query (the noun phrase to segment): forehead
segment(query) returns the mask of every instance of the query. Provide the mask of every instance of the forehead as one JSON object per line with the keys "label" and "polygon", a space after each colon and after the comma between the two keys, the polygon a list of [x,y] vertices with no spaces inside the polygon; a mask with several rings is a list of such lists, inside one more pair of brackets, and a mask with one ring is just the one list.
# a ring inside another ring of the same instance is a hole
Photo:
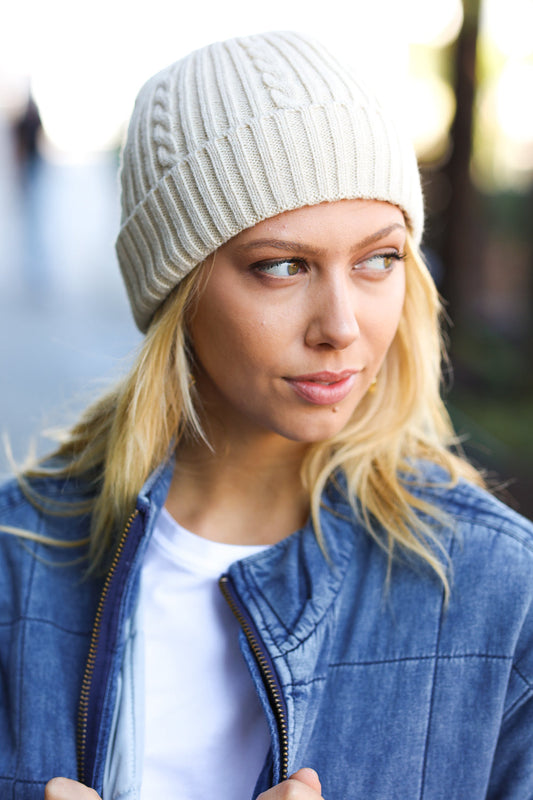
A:
{"label": "forehead", "polygon": [[371,200],[358,199],[328,202],[287,211],[263,221],[241,232],[222,247],[232,246],[241,249],[251,248],[258,242],[279,238],[283,239],[287,238],[315,245],[334,241],[340,245],[344,243],[354,244],[382,231],[406,231],[406,225],[404,215],[398,207],[386,202]]}

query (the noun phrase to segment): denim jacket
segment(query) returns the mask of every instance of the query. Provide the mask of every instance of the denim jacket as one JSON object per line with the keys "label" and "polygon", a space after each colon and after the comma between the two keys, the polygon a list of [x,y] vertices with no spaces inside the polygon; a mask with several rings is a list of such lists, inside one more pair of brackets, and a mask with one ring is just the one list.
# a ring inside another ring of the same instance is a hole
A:
{"label": "denim jacket", "polygon": [[[425,465],[417,492],[447,513],[452,521],[438,532],[453,568],[451,600],[446,606],[442,585],[424,563],[405,557],[395,561],[387,584],[387,556],[353,513],[340,491],[329,486],[322,508],[323,551],[309,525],[265,551],[233,564],[220,586],[242,625],[241,646],[270,726],[271,747],[253,797],[300,767],[309,765],[318,771],[326,800],[497,800],[533,799],[533,526],[483,491],[463,482],[451,489],[438,486],[443,474]],[[138,612],[139,574],[146,545],[168,489],[171,466],[162,466],[143,488],[106,577],[84,577],[83,549],[67,550],[22,539],[8,533],[0,535],[0,798],[26,800],[42,798],[46,781],[56,775],[81,778],[109,800],[138,798],[142,778],[143,662],[142,626]],[[0,524],[19,527],[68,542],[87,535],[87,517],[57,516],[32,508],[14,482],[0,491]],[[46,479],[38,489],[49,500],[76,497],[83,488]]]}

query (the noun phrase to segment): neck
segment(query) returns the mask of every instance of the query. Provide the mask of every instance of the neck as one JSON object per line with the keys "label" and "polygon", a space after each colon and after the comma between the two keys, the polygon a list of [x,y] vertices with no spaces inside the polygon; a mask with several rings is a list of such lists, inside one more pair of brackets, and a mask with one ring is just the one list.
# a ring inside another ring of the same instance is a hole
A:
{"label": "neck", "polygon": [[300,469],[307,446],[273,435],[251,439],[242,436],[229,442],[221,442],[212,450],[202,442],[182,442],[176,451],[176,465],[166,505],[171,514],[186,528],[201,536],[217,541],[239,544],[273,544],[302,526],[308,514],[308,497],[301,483]]}

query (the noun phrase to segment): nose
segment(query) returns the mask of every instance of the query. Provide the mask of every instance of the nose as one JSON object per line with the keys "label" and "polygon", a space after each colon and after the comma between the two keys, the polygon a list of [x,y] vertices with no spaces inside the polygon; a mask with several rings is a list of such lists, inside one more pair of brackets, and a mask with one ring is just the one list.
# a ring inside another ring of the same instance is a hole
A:
{"label": "nose", "polygon": [[355,341],[360,335],[356,312],[355,286],[348,276],[340,274],[334,274],[326,277],[316,285],[310,303],[310,311],[305,340],[307,345],[311,347],[327,347],[338,350],[343,350]]}

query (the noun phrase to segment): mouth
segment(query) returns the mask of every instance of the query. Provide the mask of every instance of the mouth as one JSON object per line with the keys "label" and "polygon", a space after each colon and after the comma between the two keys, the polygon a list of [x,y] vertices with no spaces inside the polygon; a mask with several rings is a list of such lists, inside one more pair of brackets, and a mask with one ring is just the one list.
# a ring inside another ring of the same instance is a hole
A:
{"label": "mouth", "polygon": [[340,372],[332,372],[326,371],[298,376],[285,379],[297,395],[313,405],[333,405],[342,401],[350,392],[355,382],[360,370],[347,370]]}

